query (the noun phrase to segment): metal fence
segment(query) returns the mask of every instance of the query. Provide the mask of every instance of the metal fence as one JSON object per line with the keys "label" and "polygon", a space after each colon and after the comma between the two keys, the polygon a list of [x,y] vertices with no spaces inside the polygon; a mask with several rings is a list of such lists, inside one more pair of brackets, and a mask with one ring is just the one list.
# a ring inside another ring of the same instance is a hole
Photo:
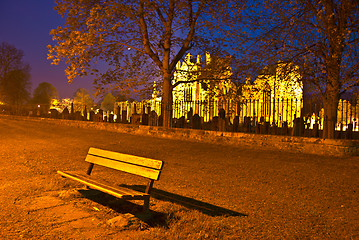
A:
{"label": "metal fence", "polygon": [[[358,131],[359,131],[358,121],[359,117],[359,105],[357,101],[352,102],[345,100],[340,99],[338,106],[337,128],[337,130],[346,130],[350,123],[351,124],[353,125],[353,130]],[[324,113],[320,114],[323,115],[323,114]]]}
{"label": "metal fence", "polygon": [[[244,122],[244,117],[249,117],[256,122],[269,122],[274,125],[281,126],[285,121],[290,127],[295,118],[300,116],[303,103],[301,99],[277,99],[270,102],[265,102],[258,100],[249,100],[237,101],[229,100],[197,101],[174,101],[172,105],[172,117],[176,119],[183,117],[187,119],[196,114],[197,114],[201,117],[203,122],[208,122],[212,121],[214,117],[217,117],[223,114],[222,118],[227,118],[232,122],[237,117],[240,123]],[[131,116],[134,114],[148,114],[153,110],[159,117],[161,114],[161,110],[162,106],[160,101],[148,100],[149,101],[135,102],[120,102],[115,104],[115,114],[118,115],[126,114],[127,121],[130,121]]]}
{"label": "metal fence", "polygon": [[[218,117],[221,113],[232,122],[236,117],[239,118],[239,123],[243,123],[246,118],[250,118],[252,122],[269,122],[271,126],[276,126],[280,127],[284,125],[292,127],[295,119],[301,117],[304,121],[306,128],[311,129],[317,124],[320,130],[323,128],[324,112],[322,104],[317,101],[313,101],[304,103],[302,99],[282,99],[271,99],[270,101],[254,100],[245,99],[241,101],[226,100],[202,101],[174,101],[172,105],[172,117],[176,119],[183,117],[187,119],[196,114],[200,116],[203,122],[208,122],[212,121],[214,117]],[[159,117],[161,114],[161,101],[152,100],[137,102],[122,102],[116,103],[114,113],[118,115],[126,114],[125,118],[130,121],[132,114],[148,114],[153,110]],[[354,131],[359,131],[358,118],[359,120],[359,102],[352,102],[340,99],[338,106],[338,114],[336,130],[346,130],[351,123]]]}
{"label": "metal fence", "polygon": [[[249,120],[252,126],[265,123],[270,126],[281,127],[293,127],[296,118],[301,118],[305,129],[315,129],[323,130],[324,110],[320,101],[307,101],[303,103],[303,99],[271,99],[270,101],[252,100],[244,100],[240,101],[227,100],[201,101],[174,101],[172,105],[172,116],[174,120],[181,119],[188,122],[194,114],[198,116],[202,124],[210,123],[216,118],[226,119],[226,124],[243,124]],[[162,102],[153,100],[148,100],[139,102],[117,102],[114,107],[114,111],[101,112],[102,120],[110,119],[114,122],[131,122],[131,118],[136,115],[137,123],[146,124],[142,115],[147,115],[154,114],[159,117],[161,116]],[[359,102],[355,101],[340,100],[338,106],[338,111],[336,129],[338,131],[345,131],[349,128],[355,131],[359,131],[359,126],[358,122],[359,116]],[[49,109],[49,105],[4,106],[0,105],[0,112],[9,114],[39,116],[46,117],[63,117],[61,112],[56,112]],[[90,120],[97,112],[88,111],[86,112],[75,112],[77,119],[81,119],[81,114],[83,120]],[[157,121],[158,125],[161,122]]]}

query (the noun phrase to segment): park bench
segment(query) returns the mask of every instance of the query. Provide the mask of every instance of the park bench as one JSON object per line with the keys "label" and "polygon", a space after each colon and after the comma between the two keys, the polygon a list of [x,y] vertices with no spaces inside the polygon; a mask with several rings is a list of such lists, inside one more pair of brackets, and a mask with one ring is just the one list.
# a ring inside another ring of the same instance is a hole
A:
{"label": "park bench", "polygon": [[[72,171],[57,171],[61,176],[69,178],[84,184],[91,189],[95,189],[125,200],[144,200],[143,210],[148,212],[149,206],[150,194],[154,181],[159,179],[163,165],[163,161],[130,155],[94,148],[90,148],[85,160],[89,165],[86,174]],[[93,169],[94,165],[97,165],[136,175],[146,178],[147,182],[147,186],[145,192],[142,192],[119,186],[113,186],[101,181],[95,179],[90,175]]]}

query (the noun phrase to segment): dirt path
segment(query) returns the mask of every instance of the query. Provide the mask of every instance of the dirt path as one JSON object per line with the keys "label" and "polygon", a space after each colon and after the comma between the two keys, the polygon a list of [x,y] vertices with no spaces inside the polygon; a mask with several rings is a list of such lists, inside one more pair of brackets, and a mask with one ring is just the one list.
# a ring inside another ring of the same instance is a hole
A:
{"label": "dirt path", "polygon": [[[158,193],[165,192],[175,198],[185,197],[234,211],[241,215],[234,217],[214,217],[209,220],[217,223],[224,228],[219,230],[222,237],[251,239],[255,238],[292,239],[352,239],[359,238],[359,157],[344,158],[265,151],[234,147],[137,136],[94,130],[89,130],[52,125],[48,123],[16,121],[0,118],[0,239],[121,239],[130,238],[135,233],[130,230],[120,231],[109,226],[105,221],[121,213],[86,198],[76,196],[60,197],[60,194],[76,187],[76,183],[61,179],[56,173],[57,169],[82,170],[86,168],[84,158],[90,146],[131,154],[164,160],[165,166],[160,181],[155,184]],[[186,232],[186,228],[175,230],[170,226],[166,228],[160,226],[152,227],[145,231],[135,231],[138,237],[150,239],[159,235],[164,240],[173,230]],[[155,211],[168,213],[172,203],[154,198],[150,208]],[[114,174],[100,170],[101,174],[114,181]],[[165,217],[171,222],[171,215]],[[212,238],[210,231],[206,236]],[[181,207],[181,201],[176,203]]]}

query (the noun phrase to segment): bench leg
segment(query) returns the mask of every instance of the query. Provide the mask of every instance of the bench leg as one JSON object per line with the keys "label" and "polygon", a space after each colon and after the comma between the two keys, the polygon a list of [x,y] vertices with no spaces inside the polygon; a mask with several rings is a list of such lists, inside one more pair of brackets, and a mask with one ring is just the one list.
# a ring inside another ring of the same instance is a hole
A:
{"label": "bench leg", "polygon": [[149,210],[149,206],[150,198],[149,196],[148,198],[144,199],[143,211],[146,212],[150,211]]}
{"label": "bench leg", "polygon": [[[94,163],[90,163],[87,171],[86,174],[90,176],[91,173],[93,169],[94,165]],[[89,190],[91,188],[89,186],[85,185],[85,189]]]}

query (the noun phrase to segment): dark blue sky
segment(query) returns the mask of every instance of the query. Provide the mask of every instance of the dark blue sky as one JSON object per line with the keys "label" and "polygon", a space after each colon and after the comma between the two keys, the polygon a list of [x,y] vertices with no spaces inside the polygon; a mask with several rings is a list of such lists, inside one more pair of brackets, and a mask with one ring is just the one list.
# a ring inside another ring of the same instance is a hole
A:
{"label": "dark blue sky", "polygon": [[64,20],[57,13],[53,8],[55,5],[54,0],[0,0],[0,42],[6,42],[24,51],[24,62],[29,63],[31,67],[31,75],[32,87],[31,92],[42,82],[48,82],[57,88],[60,98],[72,97],[76,90],[81,87],[86,88],[92,95],[92,79],[88,78],[78,78],[71,84],[68,83],[64,71],[65,67],[64,64],[57,66],[51,65],[51,63],[47,58],[47,45],[53,44],[52,38],[49,34],[50,30],[63,24]]}

